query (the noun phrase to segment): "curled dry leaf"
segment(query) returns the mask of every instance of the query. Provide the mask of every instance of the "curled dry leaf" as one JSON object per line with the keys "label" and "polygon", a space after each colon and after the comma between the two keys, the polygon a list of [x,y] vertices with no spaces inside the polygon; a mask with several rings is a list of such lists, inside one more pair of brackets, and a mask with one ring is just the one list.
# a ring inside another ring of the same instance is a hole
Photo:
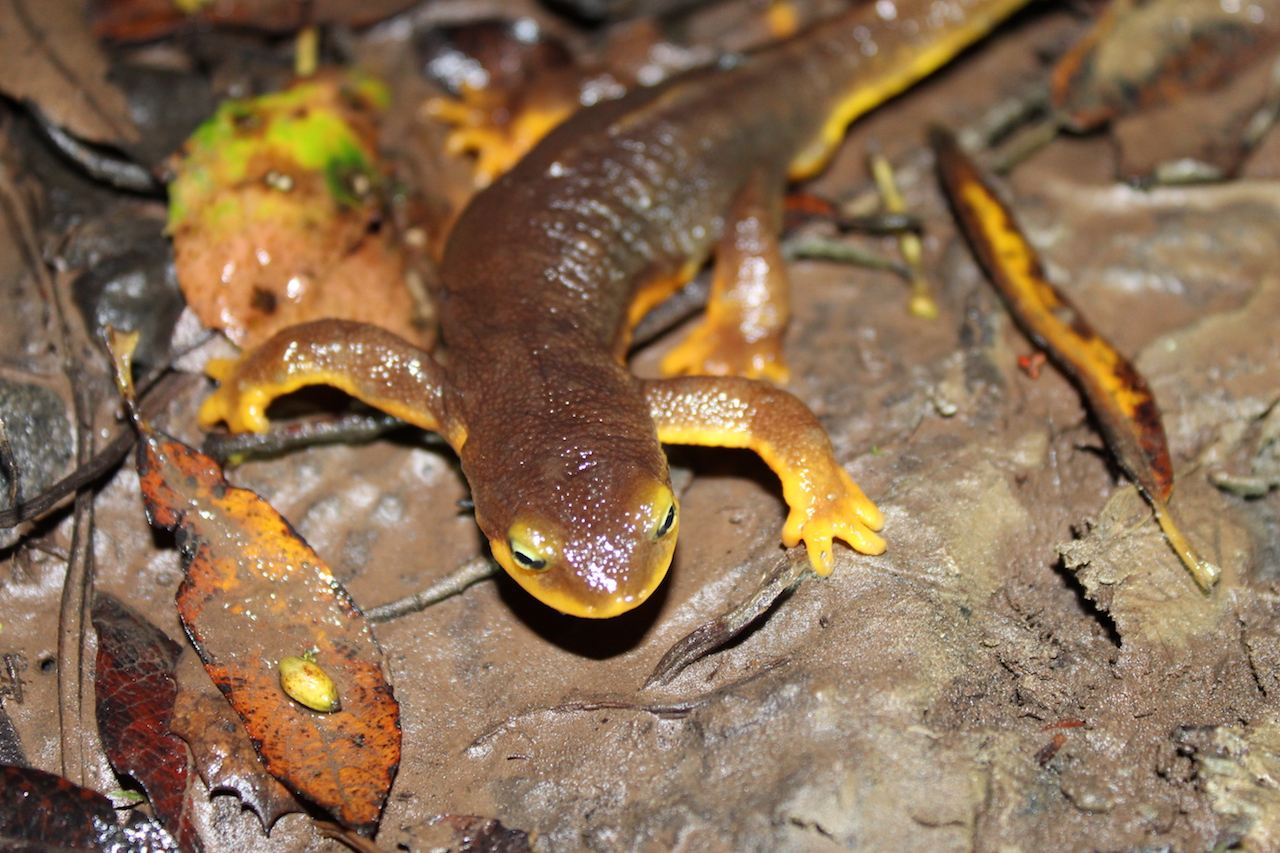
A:
{"label": "curled dry leaf", "polygon": [[1091,31],[1060,60],[1053,74],[1052,102],[1074,128],[1082,131],[1124,114],[1174,100],[1190,92],[1215,87],[1231,79],[1260,57],[1271,54],[1280,42],[1280,0],[1251,0],[1247,3],[1228,3],[1215,0],[1118,0],[1110,5]]}
{"label": "curled dry leaf", "polygon": [[949,133],[936,128],[930,136],[940,176],[963,232],[984,269],[1021,327],[1076,384],[1095,418],[1114,457],[1146,496],[1162,529],[1197,584],[1205,593],[1216,583],[1220,569],[1197,556],[1170,517],[1167,505],[1173,486],[1173,472],[1160,412],[1149,386],[1136,368],[1091,326],[1079,310],[1045,276],[1039,256],[1026,239],[1013,216]]}
{"label": "curled dry leaf", "polygon": [[[368,836],[375,831],[401,756],[398,706],[382,670],[382,656],[368,623],[328,568],[273,508],[251,491],[230,486],[213,460],[156,431],[135,415],[140,435],[137,462],[148,519],[154,526],[173,530],[187,570],[177,596],[179,615],[211,678],[236,710],[268,771],[297,793],[330,812],[341,824]],[[278,661],[304,648],[335,682],[342,699],[342,710],[325,715],[302,707],[284,693],[278,677]],[[116,343],[118,377],[130,407],[127,358]]]}
{"label": "curled dry leaf", "polygon": [[156,816],[185,852],[204,850],[189,810],[190,762],[185,743],[170,730],[177,690],[173,676],[183,647],[110,595],[100,594],[95,597],[92,619],[98,638],[95,684],[96,711],[102,743],[114,770],[136,780],[146,792]]}
{"label": "curled dry leaf", "polygon": [[376,113],[386,105],[386,89],[369,78],[349,80],[326,77],[305,81],[284,92],[227,102],[188,139],[170,190],[169,231],[173,237],[178,280],[189,305],[207,327],[219,329],[241,347],[251,347],[285,326],[328,316],[374,323],[423,344],[421,314],[405,281],[407,263],[403,242],[395,241],[384,217],[383,178],[376,150]]}

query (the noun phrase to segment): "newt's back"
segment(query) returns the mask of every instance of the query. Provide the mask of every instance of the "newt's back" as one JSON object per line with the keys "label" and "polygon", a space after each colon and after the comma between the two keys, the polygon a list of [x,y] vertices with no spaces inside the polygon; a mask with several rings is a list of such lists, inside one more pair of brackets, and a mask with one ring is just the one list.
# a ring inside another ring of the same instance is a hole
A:
{"label": "newt's back", "polygon": [[590,342],[617,355],[625,343],[630,304],[639,286],[685,279],[705,261],[721,231],[732,200],[753,174],[781,192],[786,178],[810,175],[824,165],[850,121],[945,63],[1027,0],[881,0],[863,5],[786,42],[678,76],[666,82],[580,111],[549,135],[513,169],[472,201],[451,234],[442,270],[445,295],[442,323],[450,349],[471,349],[496,335],[509,346],[520,330]]}
{"label": "newt's back", "polygon": [[450,350],[473,348],[513,330],[529,330],[535,339],[582,340],[613,355],[624,330],[631,298],[638,286],[656,280],[687,278],[706,258],[722,226],[725,208],[755,163],[783,180],[786,152],[795,145],[786,116],[762,122],[764,112],[750,109],[740,75],[707,70],[582,111],[554,131],[513,169],[472,200],[451,234],[442,269],[445,294],[442,323]]}

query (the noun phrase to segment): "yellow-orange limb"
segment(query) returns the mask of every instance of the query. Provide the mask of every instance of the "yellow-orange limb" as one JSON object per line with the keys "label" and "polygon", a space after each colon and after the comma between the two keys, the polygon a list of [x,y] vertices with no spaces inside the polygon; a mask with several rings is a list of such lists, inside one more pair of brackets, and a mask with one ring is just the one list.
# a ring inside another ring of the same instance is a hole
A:
{"label": "yellow-orange limb", "polygon": [[756,452],[779,477],[790,512],[782,532],[782,543],[790,548],[803,540],[815,571],[821,576],[829,575],[835,563],[831,540],[839,538],[863,554],[881,554],[886,542],[874,532],[883,526],[883,514],[863,493],[836,460],[828,436],[809,409],[794,396],[767,383],[740,377],[696,376],[644,382],[643,388],[661,441],[665,443],[744,448]]}
{"label": "yellow-orange limb", "polygon": [[198,419],[205,428],[222,421],[233,431],[267,431],[266,409],[273,400],[306,386],[331,385],[372,406],[422,428],[439,432],[457,449],[465,440],[465,430],[450,421],[444,409],[441,370],[431,356],[395,335],[371,324],[332,320],[324,320],[288,327],[237,361],[213,360],[206,369],[222,385],[202,405]]}
{"label": "yellow-orange limb", "polygon": [[740,375],[785,384],[789,379],[783,348],[783,336],[790,313],[785,264],[777,236],[781,227],[783,190],[781,179],[774,179],[762,171],[755,171],[736,196],[716,248],[712,287],[702,324],[664,358],[661,366],[665,375]]}

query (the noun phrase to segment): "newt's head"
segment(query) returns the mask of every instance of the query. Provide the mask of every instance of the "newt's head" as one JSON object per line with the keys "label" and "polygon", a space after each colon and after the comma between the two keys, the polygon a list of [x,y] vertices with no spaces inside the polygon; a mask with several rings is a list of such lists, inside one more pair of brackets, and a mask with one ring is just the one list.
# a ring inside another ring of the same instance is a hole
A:
{"label": "newt's head", "polygon": [[[629,486],[610,490],[609,484],[599,484],[612,492],[565,518],[562,513],[545,513],[532,506],[522,507],[503,535],[489,538],[494,557],[521,586],[545,604],[568,615],[590,618],[610,618],[632,609],[647,599],[662,581],[670,565],[678,531],[678,507],[670,487],[663,481],[647,478]],[[607,509],[607,517],[596,516],[599,509]]]}
{"label": "newt's head", "polygon": [[535,326],[520,341],[504,341],[453,365],[458,387],[483,391],[454,397],[458,418],[468,426],[458,454],[473,497],[476,521],[489,542],[493,556],[521,587],[545,604],[567,615],[589,618],[611,618],[641,605],[659,587],[669,568],[676,543],[679,511],[671,486],[668,465],[648,404],[635,378],[609,352],[599,355]]}

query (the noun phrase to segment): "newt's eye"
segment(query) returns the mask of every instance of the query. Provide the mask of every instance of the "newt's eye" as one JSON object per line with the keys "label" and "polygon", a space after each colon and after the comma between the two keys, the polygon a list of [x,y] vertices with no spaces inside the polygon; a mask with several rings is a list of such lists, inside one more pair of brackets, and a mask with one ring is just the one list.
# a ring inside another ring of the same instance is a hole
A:
{"label": "newt's eye", "polygon": [[515,562],[523,568],[531,570],[541,570],[546,568],[547,564],[547,559],[536,557],[518,548],[513,541],[511,544],[512,555]]}
{"label": "newt's eye", "polygon": [[663,519],[655,529],[653,535],[655,539],[661,539],[671,532],[675,524],[676,516],[676,506],[674,502],[669,504]]}
{"label": "newt's eye", "polygon": [[555,551],[554,545],[535,528],[525,523],[518,522],[510,528],[508,535],[508,544],[513,562],[521,569],[532,571],[540,571],[547,568]]}

